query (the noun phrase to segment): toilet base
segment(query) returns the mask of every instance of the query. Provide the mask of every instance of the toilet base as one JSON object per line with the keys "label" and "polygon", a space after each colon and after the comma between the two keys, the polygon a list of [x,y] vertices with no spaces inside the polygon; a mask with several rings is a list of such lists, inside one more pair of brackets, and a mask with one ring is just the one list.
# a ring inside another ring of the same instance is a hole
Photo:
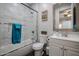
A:
{"label": "toilet base", "polygon": [[42,51],[40,50],[36,50],[38,51],[35,51],[34,55],[35,53],[35,56],[42,56]]}

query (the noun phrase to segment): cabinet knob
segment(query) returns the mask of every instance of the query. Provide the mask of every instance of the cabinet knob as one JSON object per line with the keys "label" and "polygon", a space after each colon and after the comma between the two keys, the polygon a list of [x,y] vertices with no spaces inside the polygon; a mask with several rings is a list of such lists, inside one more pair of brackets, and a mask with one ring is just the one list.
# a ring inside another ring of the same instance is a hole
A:
{"label": "cabinet knob", "polygon": [[63,49],[62,47],[61,49]]}
{"label": "cabinet knob", "polygon": [[63,49],[66,50],[68,49]]}
{"label": "cabinet knob", "polygon": [[49,38],[48,40],[50,40]]}

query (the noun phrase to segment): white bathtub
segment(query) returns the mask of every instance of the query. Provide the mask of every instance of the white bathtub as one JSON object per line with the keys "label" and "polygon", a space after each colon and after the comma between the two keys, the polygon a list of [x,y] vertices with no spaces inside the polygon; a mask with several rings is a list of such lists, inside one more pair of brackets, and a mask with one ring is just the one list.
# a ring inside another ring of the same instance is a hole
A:
{"label": "white bathtub", "polygon": [[29,39],[19,44],[11,44],[4,46],[0,47],[0,55],[15,56],[20,56],[25,55],[32,51],[32,45],[33,43],[31,39]]}

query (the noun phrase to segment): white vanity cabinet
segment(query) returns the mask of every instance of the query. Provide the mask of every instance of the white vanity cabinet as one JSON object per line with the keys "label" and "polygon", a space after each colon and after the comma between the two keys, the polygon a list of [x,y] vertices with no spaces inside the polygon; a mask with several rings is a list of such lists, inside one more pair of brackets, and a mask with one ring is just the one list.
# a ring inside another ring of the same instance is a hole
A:
{"label": "white vanity cabinet", "polygon": [[58,39],[54,38],[52,38],[48,41],[50,42],[49,45],[50,49],[49,50],[49,55],[52,56],[79,56],[79,42],[72,41],[60,39],[56,38]]}
{"label": "white vanity cabinet", "polygon": [[62,46],[55,43],[50,46],[49,55],[52,56],[62,56],[63,54],[63,47]]}
{"label": "white vanity cabinet", "polygon": [[64,50],[64,56],[79,56],[79,49],[77,49],[70,47],[65,47]]}

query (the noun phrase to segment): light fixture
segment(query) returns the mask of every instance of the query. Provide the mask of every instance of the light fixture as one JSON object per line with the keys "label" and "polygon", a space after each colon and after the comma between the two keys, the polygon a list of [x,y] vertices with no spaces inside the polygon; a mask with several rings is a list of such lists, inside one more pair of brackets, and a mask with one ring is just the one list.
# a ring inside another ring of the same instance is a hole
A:
{"label": "light fixture", "polygon": [[63,13],[64,17],[71,17],[72,16],[70,12],[72,11],[69,10],[67,10]]}
{"label": "light fixture", "polygon": [[73,15],[69,14],[68,13],[67,17],[71,17]]}
{"label": "light fixture", "polygon": [[65,11],[64,16],[67,16],[69,14],[66,12]]}

